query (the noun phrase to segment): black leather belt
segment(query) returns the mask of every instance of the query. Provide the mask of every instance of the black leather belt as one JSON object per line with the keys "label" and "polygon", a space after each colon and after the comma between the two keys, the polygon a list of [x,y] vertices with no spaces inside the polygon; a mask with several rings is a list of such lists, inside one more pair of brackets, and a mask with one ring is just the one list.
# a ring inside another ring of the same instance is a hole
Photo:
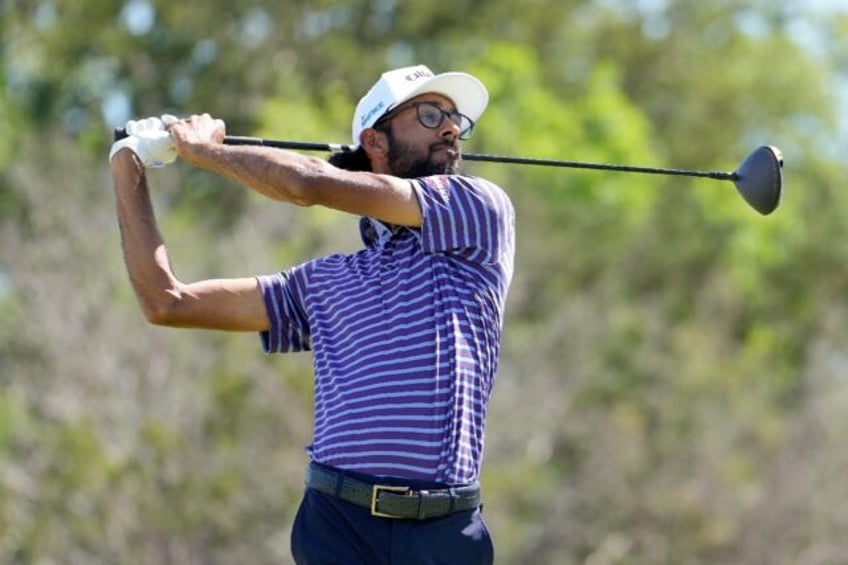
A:
{"label": "black leather belt", "polygon": [[425,519],[443,516],[456,512],[474,509],[480,505],[480,493],[479,484],[439,489],[424,489],[414,490],[407,486],[383,485],[366,482],[327,467],[310,464],[307,470],[306,483],[308,487],[370,510],[372,516],[397,519]]}

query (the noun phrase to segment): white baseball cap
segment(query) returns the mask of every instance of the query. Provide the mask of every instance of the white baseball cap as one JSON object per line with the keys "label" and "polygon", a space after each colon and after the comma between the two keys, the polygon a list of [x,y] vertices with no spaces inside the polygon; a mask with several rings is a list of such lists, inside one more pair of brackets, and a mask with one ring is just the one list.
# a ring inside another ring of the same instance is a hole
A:
{"label": "white baseball cap", "polygon": [[488,102],[488,91],[481,81],[468,74],[460,72],[448,72],[436,75],[424,64],[387,71],[381,77],[361,99],[357,105],[352,122],[352,131],[353,147],[358,147],[360,134],[363,130],[373,126],[381,117],[402,103],[421,94],[433,92],[446,96],[455,104],[458,111],[476,122],[485,110]]}

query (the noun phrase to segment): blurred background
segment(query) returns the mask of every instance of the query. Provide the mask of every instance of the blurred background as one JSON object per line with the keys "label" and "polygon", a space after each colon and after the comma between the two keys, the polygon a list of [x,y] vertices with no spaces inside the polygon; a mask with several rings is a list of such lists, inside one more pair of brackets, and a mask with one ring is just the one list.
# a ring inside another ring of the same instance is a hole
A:
{"label": "blurred background", "polygon": [[[843,1],[761,0],[529,0],[506,2],[395,0],[242,0],[2,0],[0,55],[0,563],[166,564],[289,563],[289,530],[300,496],[311,426],[311,358],[307,355],[265,356],[256,335],[158,329],[144,322],[124,270],[107,162],[112,128],[138,116],[208,112],[225,120],[230,134],[348,144],[354,103],[386,68],[423,63],[434,69],[471,71],[489,86],[492,101],[466,151],[706,170],[732,170],[760,144],[778,145],[786,156],[784,201],[775,213],[763,218],[745,204],[730,182],[468,162],[465,171],[497,181],[510,192],[517,210],[518,252],[499,375],[490,409],[483,488],[499,564],[832,564],[848,562],[848,299],[848,193],[844,190],[848,133],[848,8]],[[356,219],[336,212],[270,203],[227,181],[179,163],[149,173],[159,222],[182,280],[272,273],[312,257],[357,248]]]}

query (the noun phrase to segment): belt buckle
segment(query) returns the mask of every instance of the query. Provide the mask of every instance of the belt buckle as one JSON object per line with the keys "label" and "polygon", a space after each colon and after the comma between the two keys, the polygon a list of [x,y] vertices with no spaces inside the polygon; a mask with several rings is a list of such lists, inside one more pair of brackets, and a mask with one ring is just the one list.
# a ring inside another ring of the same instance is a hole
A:
{"label": "belt buckle", "polygon": [[380,492],[391,492],[401,494],[407,494],[412,490],[407,486],[391,486],[374,484],[372,488],[371,504],[370,511],[371,515],[377,517],[397,519],[403,518],[404,517],[391,514],[384,513],[377,511],[377,505]]}

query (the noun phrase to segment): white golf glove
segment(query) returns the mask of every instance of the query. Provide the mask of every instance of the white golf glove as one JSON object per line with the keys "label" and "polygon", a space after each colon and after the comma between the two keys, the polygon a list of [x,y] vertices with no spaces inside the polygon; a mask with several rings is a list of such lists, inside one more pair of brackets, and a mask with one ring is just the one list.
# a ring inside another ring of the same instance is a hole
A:
{"label": "white golf glove", "polygon": [[166,131],[165,126],[178,119],[174,116],[165,114],[161,118],[151,117],[141,120],[130,120],[125,124],[126,137],[114,143],[110,151],[110,160],[121,149],[125,147],[131,149],[140,159],[145,167],[162,167],[174,161],[178,155],[170,134]]}

